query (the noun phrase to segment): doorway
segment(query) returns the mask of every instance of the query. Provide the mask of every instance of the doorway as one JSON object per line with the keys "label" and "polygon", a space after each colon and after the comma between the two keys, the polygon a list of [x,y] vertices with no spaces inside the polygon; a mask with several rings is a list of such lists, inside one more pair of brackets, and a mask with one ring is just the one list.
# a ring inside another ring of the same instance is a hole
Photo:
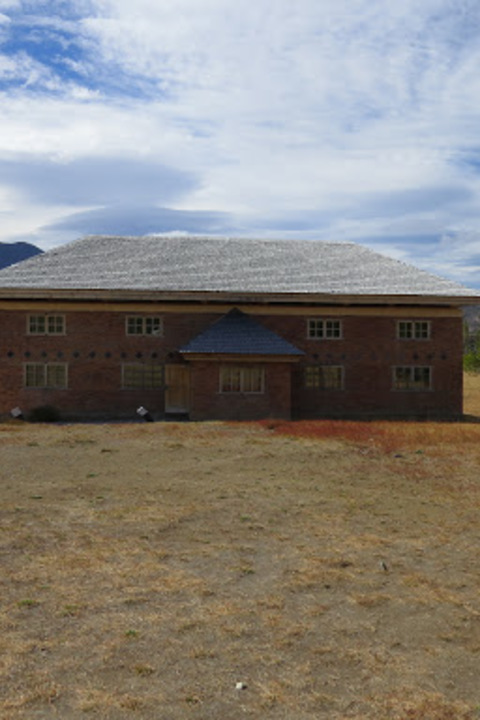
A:
{"label": "doorway", "polygon": [[165,365],[165,381],[166,385],[165,396],[165,413],[188,413],[190,409],[190,369],[187,365],[175,364]]}

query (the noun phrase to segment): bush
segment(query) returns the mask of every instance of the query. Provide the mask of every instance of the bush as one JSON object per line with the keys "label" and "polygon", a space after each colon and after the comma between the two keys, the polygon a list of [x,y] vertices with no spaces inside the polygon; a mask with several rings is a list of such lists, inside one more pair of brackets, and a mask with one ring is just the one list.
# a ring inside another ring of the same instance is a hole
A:
{"label": "bush", "polygon": [[465,372],[480,372],[480,351],[470,351],[465,354],[463,362]]}
{"label": "bush", "polygon": [[27,419],[31,422],[40,422],[47,423],[58,422],[60,419],[60,414],[58,410],[54,406],[48,405],[43,405],[32,409]]}

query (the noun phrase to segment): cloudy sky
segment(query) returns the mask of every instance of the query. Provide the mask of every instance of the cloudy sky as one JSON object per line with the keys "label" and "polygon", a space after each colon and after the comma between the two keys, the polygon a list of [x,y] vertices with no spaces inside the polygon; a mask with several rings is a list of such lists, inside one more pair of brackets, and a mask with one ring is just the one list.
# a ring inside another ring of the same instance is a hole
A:
{"label": "cloudy sky", "polygon": [[480,4],[479,0],[149,0],[0,0],[0,242],[29,241],[45,250],[86,234],[141,234],[173,232],[304,239],[351,240],[476,288],[480,287]]}

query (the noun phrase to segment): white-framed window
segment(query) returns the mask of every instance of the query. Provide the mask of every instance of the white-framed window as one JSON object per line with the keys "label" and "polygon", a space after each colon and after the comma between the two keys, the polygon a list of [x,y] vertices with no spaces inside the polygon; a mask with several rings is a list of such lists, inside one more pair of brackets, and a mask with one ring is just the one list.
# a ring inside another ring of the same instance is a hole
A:
{"label": "white-framed window", "polygon": [[124,363],[122,366],[122,387],[125,389],[155,389],[162,388],[164,384],[164,370],[163,365],[157,364],[131,363]]}
{"label": "white-framed window", "polygon": [[27,333],[31,335],[61,335],[65,334],[66,327],[65,316],[57,314],[33,314],[28,316],[27,321]]}
{"label": "white-framed window", "polygon": [[264,392],[265,384],[265,373],[264,368],[256,366],[247,366],[225,365],[220,368],[220,393],[234,393],[259,394]]}
{"label": "white-framed window", "polygon": [[139,316],[135,315],[133,316],[127,316],[126,321],[126,335],[146,335],[159,337],[163,335],[163,325],[162,318],[158,316]]}
{"label": "white-framed window", "polygon": [[342,339],[342,321],[334,319],[311,318],[307,320],[307,337],[310,339]]}
{"label": "white-framed window", "polygon": [[428,366],[397,366],[393,368],[393,390],[416,391],[424,391],[432,389],[432,369]]}
{"label": "white-framed window", "polygon": [[415,340],[426,340],[430,339],[431,327],[430,321],[423,321],[403,320],[397,322],[397,338],[404,340],[414,339]]}
{"label": "white-framed window", "polygon": [[343,366],[333,366],[311,365],[306,367],[304,375],[305,387],[326,390],[342,390],[344,387],[344,370]]}
{"label": "white-framed window", "polygon": [[63,389],[67,388],[68,382],[68,365],[65,363],[26,363],[24,366],[24,386],[27,388],[40,388]]}

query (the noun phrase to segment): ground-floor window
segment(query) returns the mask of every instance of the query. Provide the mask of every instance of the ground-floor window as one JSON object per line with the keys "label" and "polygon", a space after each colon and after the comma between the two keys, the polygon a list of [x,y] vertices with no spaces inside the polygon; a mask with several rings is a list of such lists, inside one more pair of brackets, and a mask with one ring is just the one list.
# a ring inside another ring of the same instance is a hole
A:
{"label": "ground-floor window", "polygon": [[220,392],[225,393],[263,393],[265,385],[265,375],[264,368],[253,366],[234,366],[226,365],[221,367],[220,372]]}
{"label": "ground-floor window", "polygon": [[126,363],[122,365],[122,387],[126,389],[152,389],[164,387],[164,370],[162,365],[156,364],[155,365],[139,363]]}
{"label": "ground-floor window", "polygon": [[344,386],[344,368],[341,366],[330,366],[312,365],[306,367],[304,377],[305,383],[305,387],[326,390],[342,390]]}
{"label": "ground-floor window", "polygon": [[66,363],[27,363],[24,367],[24,386],[28,388],[43,388],[62,389],[67,387],[68,371]]}
{"label": "ground-floor window", "polygon": [[421,390],[430,390],[432,386],[432,372],[430,367],[426,366],[397,366],[393,368],[393,388],[396,390],[406,390],[410,391]]}

